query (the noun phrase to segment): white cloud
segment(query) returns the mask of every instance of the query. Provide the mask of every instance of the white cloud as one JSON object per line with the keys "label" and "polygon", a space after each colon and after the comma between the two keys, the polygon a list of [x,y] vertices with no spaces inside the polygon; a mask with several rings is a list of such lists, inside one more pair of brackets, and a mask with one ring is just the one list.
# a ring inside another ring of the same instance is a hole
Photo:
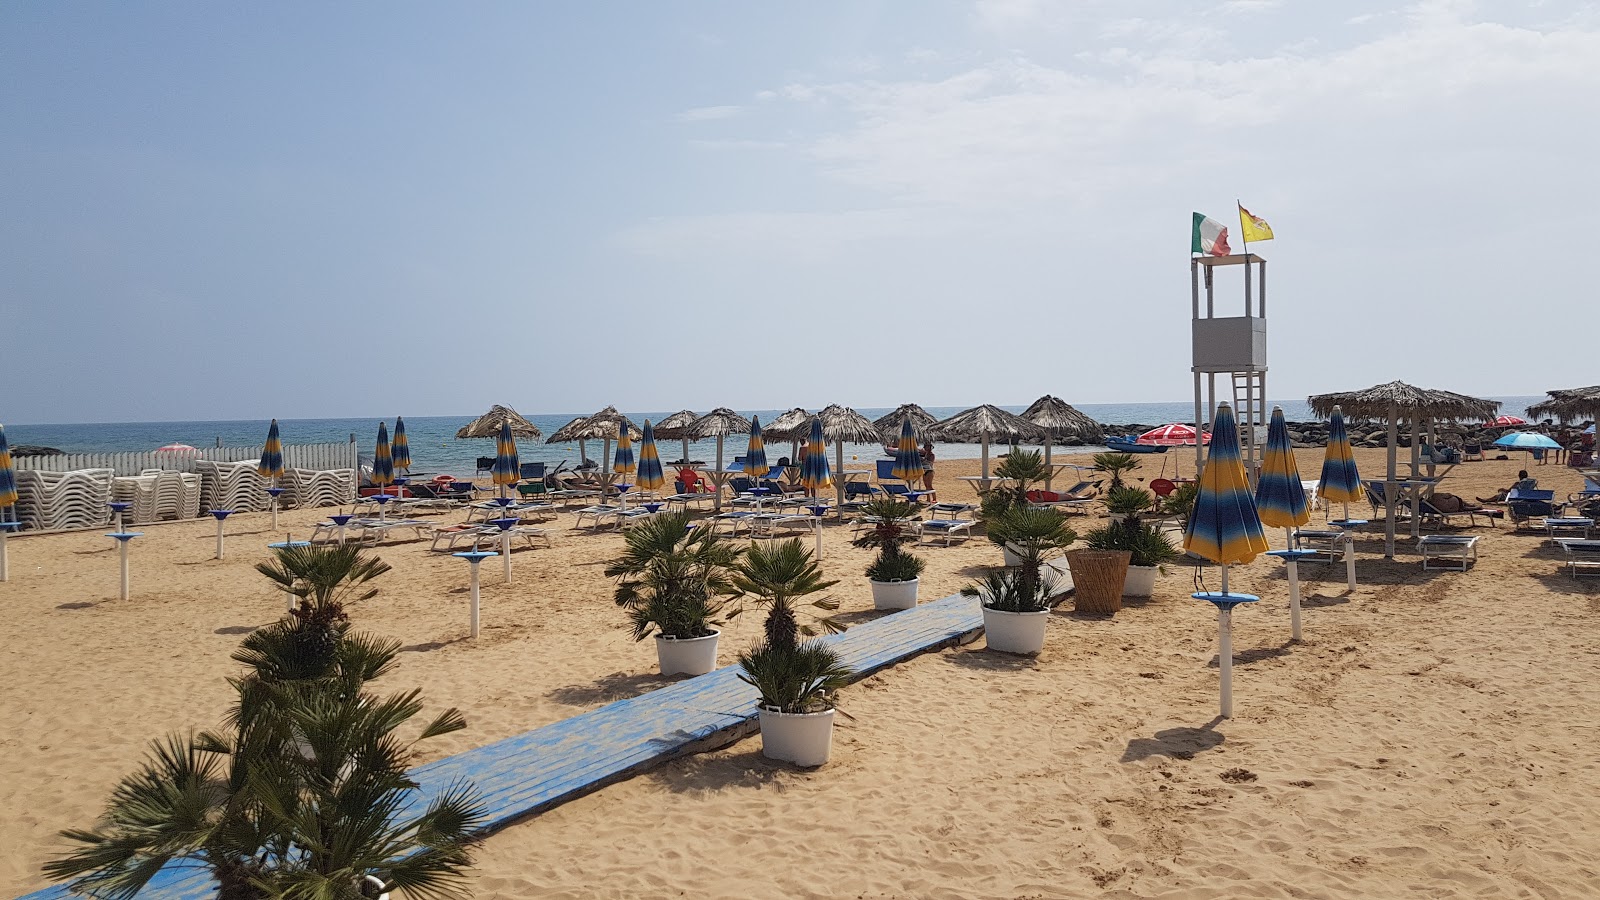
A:
{"label": "white cloud", "polygon": [[730,118],[740,115],[744,111],[744,107],[733,105],[721,105],[692,108],[677,114],[676,119],[681,122],[698,122],[718,120]]}
{"label": "white cloud", "polygon": [[1218,7],[1223,13],[1238,14],[1245,14],[1269,11],[1283,6],[1283,0],[1226,0]]}

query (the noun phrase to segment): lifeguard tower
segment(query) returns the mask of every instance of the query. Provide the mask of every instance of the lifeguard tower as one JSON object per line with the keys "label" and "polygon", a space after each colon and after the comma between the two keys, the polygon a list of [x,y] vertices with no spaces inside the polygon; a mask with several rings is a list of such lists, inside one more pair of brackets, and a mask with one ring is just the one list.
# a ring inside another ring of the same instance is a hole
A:
{"label": "lifeguard tower", "polygon": [[[1213,421],[1218,400],[1218,375],[1227,377],[1239,428],[1240,449],[1252,488],[1257,480],[1260,453],[1258,440],[1266,423],[1266,259],[1252,253],[1221,256],[1191,257],[1193,366],[1196,435],[1203,435],[1203,425]],[[1231,267],[1241,267],[1243,275],[1243,315],[1234,315],[1217,307],[1216,280],[1234,271]],[[1196,440],[1196,472],[1203,466],[1202,441]]]}

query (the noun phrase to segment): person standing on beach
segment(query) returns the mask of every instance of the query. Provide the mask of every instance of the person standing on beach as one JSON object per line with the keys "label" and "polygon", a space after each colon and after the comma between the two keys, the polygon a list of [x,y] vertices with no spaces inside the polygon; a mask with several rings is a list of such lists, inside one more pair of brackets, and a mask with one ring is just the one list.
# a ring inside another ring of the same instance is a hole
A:
{"label": "person standing on beach", "polygon": [[924,490],[930,493],[933,500],[937,500],[936,493],[933,493],[935,455],[932,442],[925,441],[919,455],[923,466],[923,478]]}

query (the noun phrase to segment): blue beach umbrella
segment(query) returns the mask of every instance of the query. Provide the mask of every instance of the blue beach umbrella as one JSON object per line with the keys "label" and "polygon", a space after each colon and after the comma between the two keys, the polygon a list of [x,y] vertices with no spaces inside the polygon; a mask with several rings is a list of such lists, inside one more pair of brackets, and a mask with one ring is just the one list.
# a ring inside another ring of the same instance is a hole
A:
{"label": "blue beach umbrella", "polygon": [[1249,489],[1238,445],[1238,431],[1231,407],[1225,402],[1218,406],[1210,448],[1200,480],[1200,488],[1184,539],[1184,549],[1223,566],[1223,586],[1226,593],[1226,566],[1247,563],[1268,549],[1254,499]]}
{"label": "blue beach umbrella", "polygon": [[1534,432],[1514,432],[1503,436],[1493,442],[1494,446],[1510,449],[1523,450],[1548,449],[1560,449],[1560,444],[1548,436]]}
{"label": "blue beach umbrella", "polygon": [[821,419],[814,415],[811,420],[809,437],[804,447],[800,477],[800,482],[806,489],[808,495],[814,497],[833,484],[826,454]]}
{"label": "blue beach umbrella", "polygon": [[270,423],[268,434],[258,466],[258,474],[263,477],[271,479],[275,482],[284,475],[285,470],[279,426],[275,418]]}
{"label": "blue beach umbrella", "polygon": [[1345,520],[1349,520],[1348,503],[1360,500],[1363,495],[1363,488],[1354,458],[1351,444],[1340,409],[1335,406],[1329,421],[1329,432],[1318,490],[1319,495],[1325,503],[1339,502],[1345,505]]}
{"label": "blue beach umbrella", "polygon": [[747,476],[758,479],[767,475],[771,470],[767,461],[761,429],[758,417],[753,416],[751,420],[751,428],[744,466],[744,471]]}
{"label": "blue beach umbrella", "polygon": [[492,483],[500,488],[500,495],[504,497],[507,486],[515,484],[520,480],[520,469],[517,446],[511,428],[510,420],[503,420],[497,439],[497,455],[492,471]]}
{"label": "blue beach umbrella", "polygon": [[1309,504],[1304,491],[1282,408],[1275,407],[1271,418],[1255,500],[1260,521],[1265,526],[1289,529],[1306,524],[1310,518]]}
{"label": "blue beach umbrella", "polygon": [[372,484],[378,488],[380,493],[385,493],[384,489],[393,483],[393,464],[392,453],[386,423],[380,422],[375,448],[373,471],[371,477]]}
{"label": "blue beach umbrella", "polygon": [[634,474],[637,470],[630,431],[627,422],[623,420],[620,424],[616,448],[613,461],[613,473],[626,478]]}
{"label": "blue beach umbrella", "polygon": [[3,426],[0,426],[0,521],[9,521],[10,512],[7,511],[19,501],[15,478],[14,465],[8,442],[5,436]]}
{"label": "blue beach umbrella", "polygon": [[1253,595],[1231,593],[1228,586],[1228,566],[1250,562],[1268,548],[1254,501],[1249,488],[1238,445],[1238,428],[1230,405],[1222,402],[1217,408],[1209,452],[1200,477],[1200,490],[1185,534],[1184,549],[1221,565],[1221,592],[1197,592],[1193,597],[1213,603],[1218,608],[1220,711],[1223,718],[1230,717],[1232,709],[1231,676],[1232,667],[1231,614],[1234,605],[1259,600]]}
{"label": "blue beach umbrella", "polygon": [[891,471],[892,477],[905,481],[908,485],[922,478],[924,471],[922,460],[917,445],[912,421],[909,416],[902,419],[900,433],[894,452],[894,461]]}
{"label": "blue beach umbrella", "polygon": [[643,424],[635,484],[640,490],[652,491],[660,489],[665,485],[666,481],[655,440],[654,430],[648,418]]}
{"label": "blue beach umbrella", "polygon": [[398,472],[409,474],[412,462],[405,426],[402,418],[397,416],[391,447],[393,468]]}

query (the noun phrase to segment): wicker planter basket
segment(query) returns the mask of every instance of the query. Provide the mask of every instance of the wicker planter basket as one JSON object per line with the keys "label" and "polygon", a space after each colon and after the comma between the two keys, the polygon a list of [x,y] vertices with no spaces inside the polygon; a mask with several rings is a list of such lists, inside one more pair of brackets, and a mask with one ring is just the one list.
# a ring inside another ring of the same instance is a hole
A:
{"label": "wicker planter basket", "polygon": [[1066,553],[1074,586],[1074,610],[1081,613],[1111,615],[1120,610],[1122,592],[1131,556],[1128,551],[1075,550]]}

